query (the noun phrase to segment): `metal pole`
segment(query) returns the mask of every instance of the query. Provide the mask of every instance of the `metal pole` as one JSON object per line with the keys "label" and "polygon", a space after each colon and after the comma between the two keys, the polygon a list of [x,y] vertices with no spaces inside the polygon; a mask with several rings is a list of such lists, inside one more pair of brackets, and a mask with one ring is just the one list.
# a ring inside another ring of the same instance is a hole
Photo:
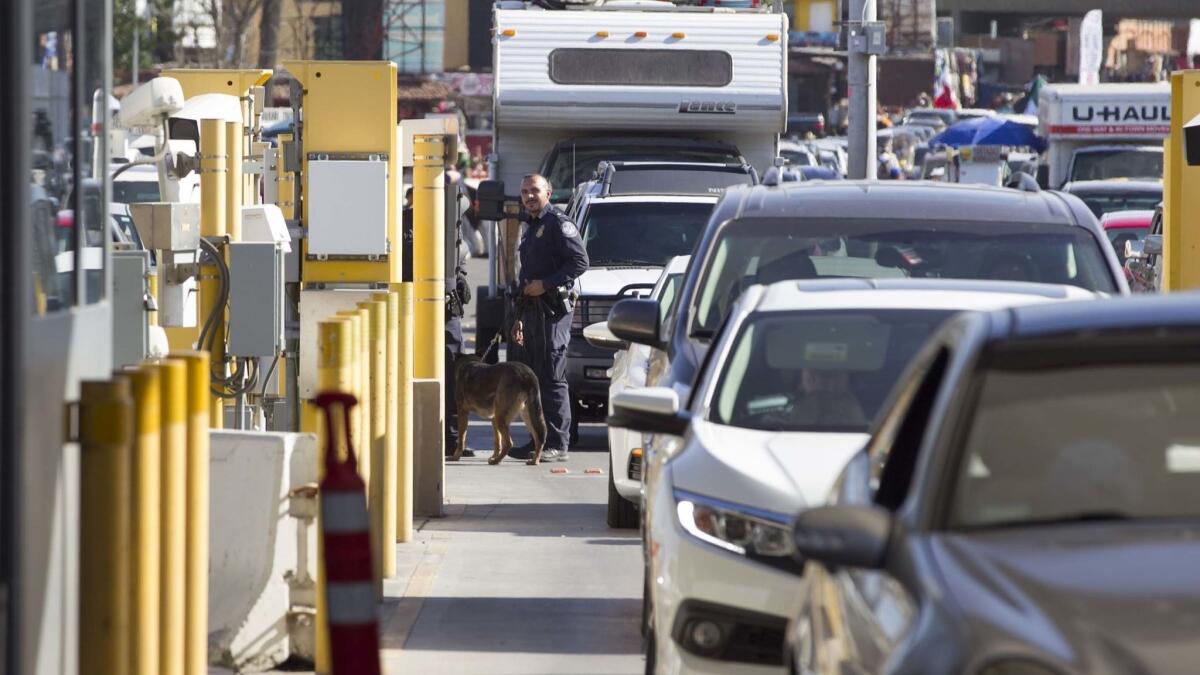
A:
{"label": "metal pole", "polygon": [[873,22],[876,18],[876,0],[849,0],[848,49],[849,128],[848,133],[849,166],[848,177],[852,179],[874,178],[877,158],[875,125],[877,104],[876,85],[876,57],[867,53],[865,37],[861,40],[854,39],[863,35],[863,22]]}
{"label": "metal pole", "polygon": [[187,428],[185,532],[184,651],[184,675],[207,675],[208,611],[209,501],[210,497],[209,474],[210,445],[209,438],[209,418],[212,399],[210,391],[210,358],[207,352],[181,352],[170,355],[187,363]]}
{"label": "metal pole", "polygon": [[82,382],[79,410],[80,440],[80,554],[79,659],[88,672],[98,675],[116,675],[130,672],[131,555],[133,419],[134,402],[129,378],[121,375],[108,382],[88,381]]}
{"label": "metal pole", "polygon": [[414,212],[413,277],[416,305],[415,378],[444,380],[445,370],[445,238],[444,195],[445,141],[441,135],[414,135],[413,149],[414,169]]}
{"label": "metal pole", "polygon": [[161,545],[161,450],[160,439],[161,391],[160,373],[150,365],[127,371],[132,386],[135,415],[133,470],[133,564],[131,569],[132,607],[133,661],[130,673],[137,675],[158,675],[160,666],[159,652]]}
{"label": "metal pole", "polygon": [[[353,324],[358,319],[347,317],[337,317],[318,323],[317,366],[318,391],[353,392],[358,367],[354,357],[357,347]],[[315,673],[328,675],[331,671],[328,613],[326,598],[326,577],[323,535],[318,534],[316,596],[316,626]],[[333,430],[325,428],[323,416],[314,413],[318,438],[317,448],[324,449],[329,442],[338,443],[337,439],[329,440],[329,435]],[[325,463],[323,456],[319,455],[316,460],[319,480],[324,478]],[[318,519],[318,533],[322,532],[323,523]],[[311,401],[306,407],[316,409]]]}
{"label": "metal pole", "polygon": [[[383,578],[389,575],[385,549],[394,551],[393,538],[384,539],[384,483],[387,436],[388,369],[388,309],[386,295],[381,301],[373,296],[371,300],[358,303],[358,307],[366,311],[368,319],[368,350],[362,357],[369,367],[369,383],[364,382],[364,391],[370,391],[365,412],[370,419],[369,436],[358,443],[359,454],[370,455],[371,470],[366,481],[370,539],[377,601],[383,600]],[[392,566],[394,571],[394,552]]]}
{"label": "metal pole", "polygon": [[184,675],[186,609],[185,605],[186,569],[187,495],[186,491],[188,430],[187,423],[188,364],[183,359],[163,359],[150,366],[159,372],[161,384],[161,527],[160,664],[158,672],[162,675]]}
{"label": "metal pole", "polygon": [[[202,119],[201,124],[200,150],[201,212],[200,234],[204,237],[211,238],[225,237],[226,233],[226,213],[225,209],[227,180],[226,130],[224,121],[216,119]],[[200,284],[199,304],[201,321],[205,319],[213,309],[220,294],[220,285],[217,267],[206,264],[202,269]],[[211,365],[224,375],[224,346],[223,337],[225,332],[224,307],[215,309],[218,313],[213,329],[217,334],[210,356]],[[224,421],[224,403],[221,397],[213,395],[209,406],[210,426],[215,429],[222,429]]]}
{"label": "metal pole", "polygon": [[396,541],[401,544],[413,539],[414,490],[413,485],[414,463],[414,410],[415,296],[414,285],[411,281],[400,284],[399,370],[400,384],[398,395],[398,435],[396,499]]}
{"label": "metal pole", "polygon": [[400,383],[400,292],[395,288],[389,292],[372,294],[372,300],[385,302],[386,378],[386,392],[383,403],[385,410],[385,439],[382,456],[376,464],[375,476],[379,476],[381,489],[382,531],[379,541],[383,552],[382,577],[389,578],[396,575],[396,550],[393,544],[396,540],[396,518],[397,456],[400,443],[399,387]]}

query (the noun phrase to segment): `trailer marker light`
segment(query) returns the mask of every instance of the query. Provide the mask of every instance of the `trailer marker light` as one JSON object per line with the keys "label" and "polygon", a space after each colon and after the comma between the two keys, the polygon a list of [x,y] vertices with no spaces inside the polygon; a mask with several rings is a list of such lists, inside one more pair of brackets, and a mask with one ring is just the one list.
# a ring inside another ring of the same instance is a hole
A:
{"label": "trailer marker light", "polygon": [[775,33],[770,33],[765,36],[766,40],[770,42],[777,42],[780,38],[779,34]]}
{"label": "trailer marker light", "polygon": [[633,35],[634,37],[639,38],[646,38],[647,36],[648,35],[646,31],[636,31]]}
{"label": "trailer marker light", "polygon": [[611,34],[607,31],[597,31],[595,35],[596,37],[601,38],[608,38]]}
{"label": "trailer marker light", "polygon": [[515,29],[510,28],[504,29],[501,33],[502,36],[507,37],[514,37],[517,33]]}
{"label": "trailer marker light", "polygon": [[678,31],[672,33],[671,36],[672,38],[680,40],[686,38],[686,33]]}

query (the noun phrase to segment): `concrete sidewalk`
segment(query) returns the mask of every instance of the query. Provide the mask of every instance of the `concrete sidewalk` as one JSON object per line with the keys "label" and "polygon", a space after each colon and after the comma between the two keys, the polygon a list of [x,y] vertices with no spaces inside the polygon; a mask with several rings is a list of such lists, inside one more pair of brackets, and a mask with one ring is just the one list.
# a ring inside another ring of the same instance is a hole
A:
{"label": "concrete sidewalk", "polygon": [[[446,466],[447,518],[421,521],[417,541],[399,546],[400,569],[397,578],[385,582],[386,601],[382,610],[384,659],[386,673],[547,673],[640,673],[644,670],[639,629],[641,598],[640,539],[635,531],[612,531],[604,524],[607,483],[607,453],[573,452],[570,461],[531,467],[510,459],[496,467],[485,464],[487,453]],[[475,423],[468,438],[476,449],[491,441],[489,427]],[[551,473],[565,467],[569,473]]]}

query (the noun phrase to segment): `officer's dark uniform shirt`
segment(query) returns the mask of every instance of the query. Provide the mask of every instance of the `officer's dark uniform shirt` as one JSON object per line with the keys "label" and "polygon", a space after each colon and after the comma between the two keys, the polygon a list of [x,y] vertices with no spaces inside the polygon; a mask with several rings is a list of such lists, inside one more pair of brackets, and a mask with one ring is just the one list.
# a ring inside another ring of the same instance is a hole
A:
{"label": "officer's dark uniform shirt", "polygon": [[[536,217],[530,216],[527,222],[527,228],[518,248],[521,265],[519,279],[521,287],[532,280],[541,280],[547,289],[565,284],[569,280],[578,279],[588,268],[589,262],[579,230],[557,207],[549,206]],[[557,349],[565,348],[569,336],[570,318],[564,317],[561,330],[556,330],[552,348]]]}

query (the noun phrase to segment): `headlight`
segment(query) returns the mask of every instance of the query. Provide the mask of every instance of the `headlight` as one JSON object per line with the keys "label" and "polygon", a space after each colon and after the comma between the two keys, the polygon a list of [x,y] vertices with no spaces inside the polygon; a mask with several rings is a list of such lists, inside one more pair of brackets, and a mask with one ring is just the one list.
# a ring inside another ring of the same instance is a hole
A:
{"label": "headlight", "polygon": [[724,502],[676,489],[675,496],[679,521],[684,530],[697,539],[731,552],[764,561],[775,566],[797,567],[792,558],[794,550],[790,529],[790,520],[784,516]]}

